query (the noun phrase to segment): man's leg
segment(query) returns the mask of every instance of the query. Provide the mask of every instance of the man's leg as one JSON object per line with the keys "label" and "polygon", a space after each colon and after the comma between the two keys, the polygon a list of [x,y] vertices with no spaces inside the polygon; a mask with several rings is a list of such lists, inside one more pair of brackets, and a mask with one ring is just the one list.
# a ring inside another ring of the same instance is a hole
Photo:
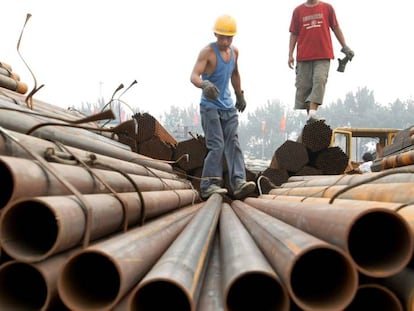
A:
{"label": "man's leg", "polygon": [[[206,145],[208,152],[204,160],[202,179],[200,183],[200,189],[202,197],[205,198],[210,194],[214,192],[225,193],[224,189],[220,187],[222,183],[223,167],[224,143],[223,133],[220,119],[219,110],[214,108],[200,106],[200,112],[202,125],[206,141]],[[218,186],[209,189],[211,185]],[[204,192],[206,195],[202,196]]]}

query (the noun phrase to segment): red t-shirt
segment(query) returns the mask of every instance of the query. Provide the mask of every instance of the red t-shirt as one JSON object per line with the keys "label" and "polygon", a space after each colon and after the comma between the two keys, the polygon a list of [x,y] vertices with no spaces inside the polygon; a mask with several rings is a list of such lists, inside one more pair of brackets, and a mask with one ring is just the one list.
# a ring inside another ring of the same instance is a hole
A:
{"label": "red t-shirt", "polygon": [[304,4],[296,7],[293,13],[289,30],[292,34],[297,35],[296,57],[297,61],[305,61],[321,59],[333,59],[334,57],[330,29],[334,29],[338,24],[334,9],[330,4],[323,2],[319,2],[316,6],[308,7]]}

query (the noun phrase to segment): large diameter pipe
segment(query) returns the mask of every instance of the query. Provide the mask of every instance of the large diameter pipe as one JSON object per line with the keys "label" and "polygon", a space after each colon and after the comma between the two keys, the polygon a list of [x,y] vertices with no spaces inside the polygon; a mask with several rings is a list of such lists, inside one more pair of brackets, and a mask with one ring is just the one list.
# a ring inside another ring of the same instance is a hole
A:
{"label": "large diameter pipe", "polygon": [[[44,169],[38,162],[20,158],[0,156],[0,176],[2,176],[2,185],[0,188],[0,209],[13,200],[24,197],[62,195],[68,195],[73,194],[49,171]],[[49,163],[50,167],[59,175],[75,187],[80,192],[85,194],[104,193],[111,191],[99,181],[99,177],[110,186],[115,192],[131,192],[135,191],[134,185],[124,176],[118,172],[98,169],[91,169],[98,177],[93,176],[84,167],[67,165],[55,163]],[[129,176],[137,186],[140,191],[150,191],[180,189],[190,189],[191,186],[189,182],[182,180],[163,179],[147,176],[134,175],[130,174]]]}
{"label": "large diameter pipe", "polygon": [[230,204],[272,266],[283,282],[295,304],[304,310],[316,310],[320,311],[331,310],[342,310],[352,301],[358,286],[358,274],[356,268],[347,254],[339,248],[315,237],[262,212],[243,202],[236,200]]}
{"label": "large diameter pipe", "polygon": [[[34,131],[32,135],[44,139],[52,141],[57,141],[69,146],[127,161],[134,159],[134,162],[151,167],[167,171],[172,171],[171,165],[161,162],[131,151],[130,148],[111,139],[95,133],[89,130],[59,126],[45,126]],[[6,129],[22,133],[26,133],[32,128],[42,123],[46,123],[55,120],[51,119],[47,120],[43,118],[27,114],[18,110],[27,110],[25,107],[17,106],[13,103],[8,103],[0,98],[0,107],[13,108],[17,111],[7,110],[2,110],[0,114],[0,124]],[[61,124],[67,124],[63,122]]]}
{"label": "large diameter pipe", "polygon": [[[161,178],[177,179],[177,174],[172,173],[172,169],[167,170],[163,165],[162,170],[152,167],[155,165],[141,165],[138,160],[135,164],[133,157],[127,161],[107,156],[101,154],[93,153],[96,157],[95,163],[92,167],[96,168],[109,169],[101,164],[103,163],[126,173],[147,176],[155,176]],[[31,136],[12,131],[9,132],[32,152],[44,158],[46,150],[55,150],[56,153],[61,149],[54,143],[46,140]],[[0,134],[0,154],[2,155],[30,159],[34,158],[29,154],[15,142]],[[67,149],[77,157],[85,161],[86,162],[90,157],[92,153],[84,150],[72,147],[66,146]]]}
{"label": "large diameter pipe", "polygon": [[198,311],[225,311],[222,287],[222,269],[220,244],[218,231],[217,229],[213,244],[212,249],[204,280],[202,289],[201,291],[197,308]]}
{"label": "large diameter pipe", "polygon": [[72,310],[94,310],[98,311],[111,310],[141,279],[150,269],[175,239],[203,204],[199,203],[195,206],[184,208],[150,222],[143,226],[118,235],[84,249],[70,257],[62,268],[57,280],[58,292],[65,305]]}
{"label": "large diameter pipe", "polygon": [[391,310],[394,311],[402,311],[404,310],[401,303],[395,293],[390,290],[386,287],[376,283],[372,283],[368,284],[363,284],[359,285],[357,292],[353,300],[348,307],[343,310],[348,311],[359,311],[364,310],[387,311]]}
{"label": "large diameter pipe", "polygon": [[285,287],[269,263],[237,216],[228,204],[223,204],[220,219],[220,241],[222,254],[223,268],[223,277],[224,299],[226,306],[226,310],[232,310],[236,311],[247,310],[275,310],[288,311],[290,306],[290,297]]}
{"label": "large diameter pipe", "polygon": [[371,277],[386,277],[398,273],[407,265],[411,258],[414,247],[414,236],[407,222],[395,212],[386,208],[345,207],[338,206],[334,204],[318,204],[302,202],[292,202],[280,200],[268,200],[257,198],[245,198],[245,203],[261,211],[325,241],[339,247],[349,254],[360,272]]}
{"label": "large diameter pipe", "polygon": [[0,266],[0,310],[66,310],[58,294],[57,287],[57,278],[61,267],[73,251],[69,251],[49,258],[39,263],[26,263],[15,260],[9,261]]}
{"label": "large diameter pipe", "polygon": [[[414,234],[414,204],[407,205],[399,203],[386,202],[376,201],[358,200],[342,199],[336,199],[332,202],[338,206],[349,207],[382,208],[386,208],[399,213],[409,225]],[[330,204],[330,198],[322,198],[299,196],[293,196],[277,195],[263,194],[258,197],[266,200],[278,200],[294,202],[301,202],[321,204]]]}
{"label": "large diameter pipe", "polygon": [[202,208],[138,285],[134,288],[130,297],[128,309],[144,311],[149,310],[166,310],[195,311],[210,255],[218,221],[223,198],[218,194],[213,194],[206,202]]}
{"label": "large diameter pipe", "polygon": [[[338,198],[345,199],[366,200],[373,201],[396,202],[406,203],[411,201],[414,194],[414,183],[388,183],[384,184],[364,184],[354,188],[352,188],[338,195]],[[320,197],[331,198],[344,189],[347,186],[341,185],[337,186],[331,185],[333,186],[325,186],[286,188],[276,188],[269,191],[269,194],[276,195],[288,195],[301,196]]]}
{"label": "large diameter pipe", "polygon": [[[87,229],[85,214],[81,204],[75,196],[47,196],[45,197],[35,197],[13,201],[3,211],[0,220],[0,244],[9,255],[15,259],[26,262],[33,262],[42,260],[52,255],[80,244]],[[186,206],[199,201],[197,191],[188,189],[189,190],[161,191],[142,192],[143,203],[137,193],[120,193],[117,198],[110,194],[94,194],[82,196],[89,202],[92,221],[89,229],[91,241],[122,230],[126,218],[128,227],[132,227],[141,222],[141,210],[144,205],[147,220],[171,211],[180,207]]]}
{"label": "large diameter pipe", "polygon": [[408,267],[399,273],[391,277],[383,279],[380,282],[398,296],[406,310],[408,311],[414,310],[414,269]]}

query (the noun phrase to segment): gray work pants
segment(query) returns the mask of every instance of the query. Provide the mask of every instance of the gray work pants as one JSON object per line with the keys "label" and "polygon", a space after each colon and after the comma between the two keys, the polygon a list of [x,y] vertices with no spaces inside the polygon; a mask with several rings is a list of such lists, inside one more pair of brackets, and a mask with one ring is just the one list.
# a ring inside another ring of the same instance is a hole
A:
{"label": "gray work pants", "polygon": [[231,189],[234,190],[237,181],[246,179],[246,175],[243,156],[238,139],[238,114],[236,109],[223,110],[211,107],[200,105],[200,111],[202,126],[206,141],[206,145],[208,152],[204,160],[202,179],[200,183],[200,189],[204,191],[210,184],[214,183],[218,185],[222,185],[223,169],[223,161],[225,157],[228,168],[229,180]]}
{"label": "gray work pants", "polygon": [[295,86],[296,86],[295,109],[309,109],[309,102],[312,102],[321,105],[324,97],[326,84],[327,83],[330,65],[330,59],[324,59],[322,60],[308,61],[298,62],[296,66],[296,81]]}

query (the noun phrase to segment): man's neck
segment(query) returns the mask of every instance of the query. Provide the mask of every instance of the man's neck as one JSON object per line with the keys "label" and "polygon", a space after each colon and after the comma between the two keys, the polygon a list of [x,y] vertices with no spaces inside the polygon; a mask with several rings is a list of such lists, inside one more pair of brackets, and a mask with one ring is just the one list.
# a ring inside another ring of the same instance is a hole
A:
{"label": "man's neck", "polygon": [[305,4],[306,6],[310,7],[317,6],[315,5],[319,4],[319,0],[307,0]]}

